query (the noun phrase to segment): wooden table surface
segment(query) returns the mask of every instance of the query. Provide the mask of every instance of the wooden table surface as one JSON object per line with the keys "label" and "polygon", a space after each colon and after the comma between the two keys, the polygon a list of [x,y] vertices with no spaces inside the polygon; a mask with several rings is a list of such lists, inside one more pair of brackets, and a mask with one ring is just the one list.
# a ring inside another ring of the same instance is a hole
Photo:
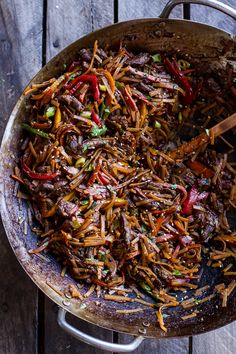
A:
{"label": "wooden table surface", "polygon": [[[168,0],[20,0],[0,0],[0,136],[1,138],[10,113],[21,91],[27,83],[47,61],[72,42],[90,32],[115,22],[136,18],[149,17],[157,17]],[[0,227],[0,354],[53,354],[60,353],[75,354],[104,353],[76,340],[65,333],[59,327],[56,320],[57,306],[41,293],[23,271],[17,261],[8,243],[2,225]],[[236,353],[236,322],[218,330],[198,336],[188,338],[161,340],[147,340],[133,353],[188,354],[223,354]],[[184,17],[219,27],[236,34],[236,23],[230,18],[216,11],[202,6],[192,5],[190,11],[188,6],[179,5],[173,12],[172,17]],[[68,318],[71,322],[83,330],[100,338],[115,342],[127,342],[132,338],[128,336],[101,329],[74,318]],[[222,2],[236,6],[236,0],[225,0]]]}

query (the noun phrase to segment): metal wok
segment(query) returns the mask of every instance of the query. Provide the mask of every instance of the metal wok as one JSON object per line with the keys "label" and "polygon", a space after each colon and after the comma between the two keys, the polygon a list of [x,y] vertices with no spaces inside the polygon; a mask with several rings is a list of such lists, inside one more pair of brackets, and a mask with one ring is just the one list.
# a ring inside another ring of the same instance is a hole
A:
{"label": "metal wok", "polygon": [[[179,307],[168,310],[169,316],[164,320],[168,328],[167,334],[161,331],[156,322],[155,311],[146,308],[142,314],[123,315],[116,313],[116,309],[126,306],[130,308],[133,303],[127,305],[106,301],[102,298],[98,299],[94,296],[87,299],[82,306],[80,301],[76,299],[68,299],[63,296],[63,290],[68,284],[75,283],[71,277],[60,277],[60,267],[52,257],[47,255],[49,262],[36,256],[30,256],[27,251],[37,246],[37,236],[31,232],[28,226],[28,236],[24,235],[23,226],[18,223],[19,214],[24,215],[27,220],[27,205],[19,205],[19,201],[14,194],[15,184],[9,177],[18,160],[19,143],[21,136],[21,125],[25,112],[25,98],[23,94],[18,101],[9,119],[2,142],[0,157],[0,192],[1,214],[7,237],[21,265],[37,286],[60,307],[58,318],[58,322],[66,331],[80,339],[99,348],[117,352],[129,352],[135,349],[145,337],[161,338],[193,335],[212,330],[236,320],[236,311],[231,310],[236,307],[236,294],[229,299],[227,308],[217,307],[219,301],[215,298],[201,306],[201,315],[186,321],[179,320],[183,310]],[[154,53],[158,51],[173,52],[179,51],[200,58],[204,57],[214,61],[221,56],[236,60],[236,39],[232,35],[216,28],[202,24],[188,21],[167,19],[172,8],[178,3],[195,3],[204,4],[218,9],[236,19],[236,11],[214,0],[208,1],[201,0],[183,1],[172,1],[168,4],[159,18],[134,20],[116,24],[97,31],[82,38],[70,45],[50,61],[32,80],[30,84],[41,82],[59,74],[62,70],[63,62],[68,64],[74,60],[80,48],[93,46],[94,41],[98,38],[100,46],[116,46],[121,39],[128,48],[135,51],[140,50]],[[108,329],[127,333],[138,337],[132,343],[125,345],[107,343],[91,337],[70,326],[65,320],[66,311],[86,321]],[[217,269],[211,269],[203,264],[201,282],[200,287],[208,283],[213,290],[215,284],[221,281],[220,275]],[[143,321],[148,319],[150,325],[144,329]],[[141,338],[140,333],[147,332]]]}

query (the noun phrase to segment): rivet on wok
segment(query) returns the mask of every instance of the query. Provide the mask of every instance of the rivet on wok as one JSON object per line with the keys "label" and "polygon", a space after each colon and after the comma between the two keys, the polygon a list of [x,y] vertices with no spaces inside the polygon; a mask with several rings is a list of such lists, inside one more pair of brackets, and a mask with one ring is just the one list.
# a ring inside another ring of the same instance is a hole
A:
{"label": "rivet on wok", "polygon": [[137,331],[141,334],[146,334],[146,329],[144,328],[142,328]]}
{"label": "rivet on wok", "polygon": [[143,323],[142,323],[144,327],[149,327],[150,325],[151,324],[147,321],[143,321]]}
{"label": "rivet on wok", "polygon": [[62,303],[66,306],[70,306],[71,302],[70,304],[70,301],[66,300],[63,300]]}

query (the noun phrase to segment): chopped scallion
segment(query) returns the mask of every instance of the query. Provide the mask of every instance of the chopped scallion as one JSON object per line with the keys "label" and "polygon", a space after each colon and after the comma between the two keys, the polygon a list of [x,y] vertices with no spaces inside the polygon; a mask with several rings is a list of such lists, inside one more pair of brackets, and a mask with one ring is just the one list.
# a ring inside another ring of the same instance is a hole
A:
{"label": "chopped scallion", "polygon": [[81,200],[80,203],[81,205],[85,205],[89,204],[89,200]]}
{"label": "chopped scallion", "polygon": [[172,273],[172,275],[176,276],[180,276],[183,274],[178,270],[174,270]]}
{"label": "chopped scallion", "polygon": [[53,106],[51,106],[47,108],[46,113],[47,118],[53,117],[55,114],[56,108]]}
{"label": "chopped scallion", "polygon": [[160,129],[161,127],[161,126],[160,122],[156,121],[155,120],[154,126],[155,128]]}
{"label": "chopped scallion", "polygon": [[160,53],[156,53],[158,54],[155,54],[151,56],[153,60],[153,62],[161,63],[161,57]]}
{"label": "chopped scallion", "polygon": [[91,112],[89,111],[83,111],[80,115],[85,118],[90,118],[91,116]]}
{"label": "chopped scallion", "polygon": [[107,89],[105,85],[99,84],[99,89],[104,92],[108,90]]}
{"label": "chopped scallion", "polygon": [[106,133],[107,129],[107,128],[104,124],[101,128],[93,127],[90,131],[90,133],[92,137],[97,137],[102,135]]}

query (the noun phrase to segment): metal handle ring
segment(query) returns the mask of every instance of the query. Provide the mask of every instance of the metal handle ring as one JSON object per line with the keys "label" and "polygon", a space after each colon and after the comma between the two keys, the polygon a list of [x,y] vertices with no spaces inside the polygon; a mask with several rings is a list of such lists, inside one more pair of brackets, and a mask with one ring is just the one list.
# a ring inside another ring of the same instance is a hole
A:
{"label": "metal handle ring", "polygon": [[128,344],[124,344],[110,343],[96,338],[85,333],[74,327],[67,322],[65,317],[67,312],[62,308],[59,308],[57,320],[60,327],[64,329],[67,333],[73,336],[77,339],[95,347],[99,349],[100,349],[112,352],[121,353],[129,353],[137,349],[144,339],[142,336],[140,336],[136,337],[133,341]]}
{"label": "metal handle ring", "polygon": [[171,12],[177,5],[182,4],[195,4],[204,5],[218,10],[231,17],[236,20],[236,10],[228,5],[225,4],[217,0],[170,0],[166,5],[161,14],[159,17],[164,19],[168,18]]}

